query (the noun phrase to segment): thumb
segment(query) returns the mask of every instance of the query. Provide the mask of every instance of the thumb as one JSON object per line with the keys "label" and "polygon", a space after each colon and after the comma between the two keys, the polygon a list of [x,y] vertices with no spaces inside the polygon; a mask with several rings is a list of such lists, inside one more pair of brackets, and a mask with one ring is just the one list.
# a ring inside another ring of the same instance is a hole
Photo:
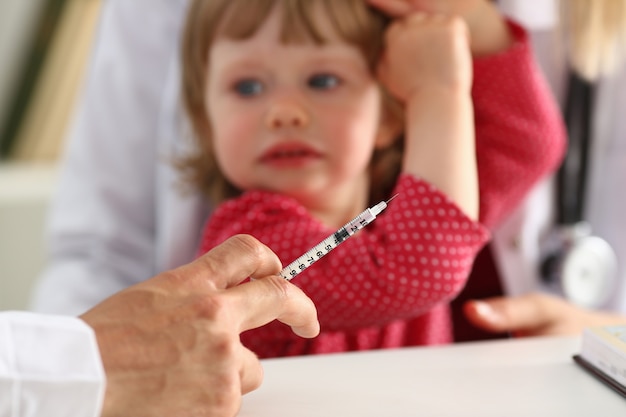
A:
{"label": "thumb", "polygon": [[463,311],[466,317],[471,323],[479,328],[489,332],[497,333],[509,331],[508,330],[502,315],[496,308],[492,307],[494,301],[490,300],[470,300],[464,304]]}
{"label": "thumb", "polygon": [[544,308],[545,301],[541,295],[537,294],[530,294],[517,297],[497,297],[488,299],[468,301],[464,306],[464,312],[469,321],[481,329],[492,332],[533,333],[537,330],[548,326],[551,320],[549,313],[549,309]]}

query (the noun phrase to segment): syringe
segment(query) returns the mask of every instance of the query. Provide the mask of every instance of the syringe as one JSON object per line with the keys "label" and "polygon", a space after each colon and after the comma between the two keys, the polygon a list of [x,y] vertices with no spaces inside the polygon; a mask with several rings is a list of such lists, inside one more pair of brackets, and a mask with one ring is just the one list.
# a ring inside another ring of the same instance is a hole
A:
{"label": "syringe", "polygon": [[285,280],[290,280],[299,274],[350,237],[376,219],[376,216],[386,209],[389,202],[398,195],[396,194],[387,201],[383,201],[365,210],[342,227],[306,252],[283,269],[280,274]]}

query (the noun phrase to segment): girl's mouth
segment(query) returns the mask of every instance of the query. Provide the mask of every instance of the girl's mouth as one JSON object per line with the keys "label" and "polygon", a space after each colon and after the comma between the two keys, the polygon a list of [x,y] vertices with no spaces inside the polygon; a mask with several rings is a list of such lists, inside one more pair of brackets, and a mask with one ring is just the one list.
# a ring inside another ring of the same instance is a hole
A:
{"label": "girl's mouth", "polygon": [[300,167],[318,160],[323,156],[320,153],[311,147],[305,144],[296,142],[290,142],[288,143],[281,143],[273,146],[263,153],[260,159],[261,163],[270,165],[274,167],[284,168],[295,167]]}

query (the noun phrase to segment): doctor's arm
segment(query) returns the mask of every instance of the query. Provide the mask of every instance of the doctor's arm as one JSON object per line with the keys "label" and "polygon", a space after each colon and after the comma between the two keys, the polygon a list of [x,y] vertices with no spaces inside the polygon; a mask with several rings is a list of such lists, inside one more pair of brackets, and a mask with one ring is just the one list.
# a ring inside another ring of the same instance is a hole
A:
{"label": "doctor's arm", "polygon": [[[36,315],[32,313],[0,313],[0,417],[35,416],[86,416],[155,415],[234,416],[239,409],[242,395],[258,387],[262,379],[262,368],[256,356],[242,345],[239,338],[240,333],[277,319],[290,326],[295,333],[304,337],[315,337],[319,331],[314,304],[302,291],[277,275],[281,268],[278,257],[252,236],[239,235],[229,239],[192,263],[161,274],[114,295],[84,314],[79,318]],[[257,279],[240,285],[249,276]]]}

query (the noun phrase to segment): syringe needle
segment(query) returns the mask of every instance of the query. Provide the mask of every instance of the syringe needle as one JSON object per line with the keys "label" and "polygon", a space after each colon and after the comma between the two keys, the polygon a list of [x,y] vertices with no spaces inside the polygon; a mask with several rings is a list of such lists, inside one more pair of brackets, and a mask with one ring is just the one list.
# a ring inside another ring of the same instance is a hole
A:
{"label": "syringe needle", "polygon": [[397,193],[394,195],[385,202],[387,204],[394,199],[400,194],[398,193]]}

